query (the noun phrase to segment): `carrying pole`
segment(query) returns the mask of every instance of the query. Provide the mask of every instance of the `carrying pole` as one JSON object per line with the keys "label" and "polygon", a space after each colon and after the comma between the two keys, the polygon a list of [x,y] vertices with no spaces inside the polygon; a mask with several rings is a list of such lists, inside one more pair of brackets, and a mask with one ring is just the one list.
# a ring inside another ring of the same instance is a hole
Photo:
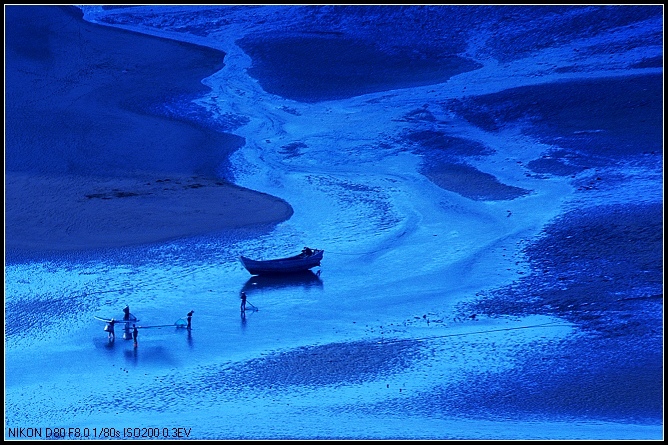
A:
{"label": "carrying pole", "polygon": [[137,326],[138,329],[154,328],[167,327],[178,327],[179,325],[178,326],[175,322],[174,324],[159,325],[147,326]]}

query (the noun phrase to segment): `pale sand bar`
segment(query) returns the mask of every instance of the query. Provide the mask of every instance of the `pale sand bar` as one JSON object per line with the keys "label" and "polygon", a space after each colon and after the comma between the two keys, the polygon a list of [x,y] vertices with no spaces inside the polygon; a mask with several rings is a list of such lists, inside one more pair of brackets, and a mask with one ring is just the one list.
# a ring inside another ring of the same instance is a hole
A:
{"label": "pale sand bar", "polygon": [[232,185],[218,180],[201,177],[181,177],[169,176],[134,178],[103,178],[66,175],[49,176],[9,172],[6,177],[6,208],[12,210],[5,215],[6,249],[24,251],[60,251],[115,247],[150,243],[258,224],[270,224],[290,217],[293,211],[288,204],[277,198]]}
{"label": "pale sand bar", "polygon": [[8,252],[73,251],[143,244],[216,232],[225,229],[260,224],[274,224],[290,217],[293,209],[283,200],[236,186],[218,178],[230,154],[245,143],[241,137],[203,127],[197,122],[166,116],[161,110],[165,103],[187,106],[189,100],[208,90],[200,81],[223,67],[224,53],[215,50],[96,25],[83,21],[81,12],[75,7],[8,6],[6,10],[9,37],[6,44],[5,222],[5,245]]}

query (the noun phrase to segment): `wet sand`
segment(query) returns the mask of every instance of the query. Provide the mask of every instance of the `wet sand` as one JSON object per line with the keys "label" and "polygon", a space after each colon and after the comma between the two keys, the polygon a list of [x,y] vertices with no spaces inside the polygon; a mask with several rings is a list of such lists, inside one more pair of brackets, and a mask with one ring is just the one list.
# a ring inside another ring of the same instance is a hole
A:
{"label": "wet sand", "polygon": [[220,178],[230,176],[225,168],[227,157],[245,142],[243,138],[204,127],[195,122],[170,117],[164,106],[183,107],[194,97],[208,89],[200,81],[222,67],[224,53],[211,49],[104,27],[84,22],[80,11],[73,7],[7,7],[8,34],[6,58],[6,206],[6,247],[8,251],[66,251],[150,243],[248,225],[279,222],[292,216],[292,208],[285,201],[233,185]]}
{"label": "wet sand", "polygon": [[[656,204],[635,208],[583,209],[546,228],[546,238],[527,251],[534,275],[461,307],[460,318],[428,321],[409,312],[400,326],[404,313],[395,309],[390,317],[379,310],[356,310],[367,325],[364,336],[372,341],[332,341],[331,327],[314,315],[315,307],[296,308],[277,317],[277,325],[266,324],[271,313],[268,303],[242,323],[240,334],[227,326],[238,326],[237,300],[220,298],[219,268],[207,279],[182,279],[176,293],[169,274],[169,291],[160,296],[160,309],[145,308],[146,318],[165,317],[164,307],[178,306],[185,294],[189,305],[196,300],[198,314],[235,313],[228,318],[198,317],[196,333],[176,343],[161,330],[143,334],[140,349],[108,348],[97,327],[89,329],[97,355],[103,349],[111,364],[98,365],[97,372],[81,372],[80,359],[91,354],[90,344],[71,351],[65,360],[60,352],[39,346],[39,354],[65,362],[58,374],[46,380],[62,395],[55,403],[50,392],[24,390],[44,385],[42,363],[56,360],[34,361],[34,353],[15,346],[8,378],[14,380],[8,404],[8,424],[17,425],[35,418],[47,425],[61,424],[64,412],[79,425],[109,425],[110,413],[117,425],[168,425],[194,426],[192,436],[201,439],[259,439],[368,438],[440,439],[595,438],[654,438],[662,420],[662,335],[661,322],[662,294],[643,292],[650,276],[659,288],[662,275],[660,249],[661,208]],[[116,183],[112,189],[101,184],[79,191],[89,203],[122,205],[128,199],[147,199],[159,180],[181,181],[180,188],[196,184],[191,176],[163,176],[146,183]],[[558,324],[542,330],[525,329],[522,322],[503,321],[506,316],[520,317],[529,314],[556,315],[579,326],[578,336],[557,335]],[[466,184],[455,183],[448,175],[440,185],[474,199],[470,186],[482,187],[486,199],[503,199],[497,182],[471,169]],[[8,313],[28,313],[31,321],[37,312],[66,313],[64,297],[27,311],[23,300],[8,307]],[[117,395],[118,382],[125,383],[137,398],[116,411],[98,394]],[[299,324],[299,347],[281,339],[285,328]],[[333,325],[358,339],[357,325],[338,314],[340,321]],[[543,164],[541,173],[559,175],[567,168],[582,168],[557,161],[555,169]],[[589,177],[597,188],[612,187],[613,174]],[[148,280],[153,295],[157,270],[147,278],[134,273],[127,278],[134,283]],[[335,287],[336,259],[332,260],[326,276],[328,292]],[[93,294],[83,294],[79,304],[96,308],[101,305]],[[596,189],[582,188],[580,201],[595,202]],[[118,299],[105,293],[103,306],[119,307],[124,293]],[[382,343],[383,337],[408,336],[408,341]],[[322,304],[330,308],[345,298],[331,298],[330,293]],[[150,302],[154,299],[134,290],[133,298]],[[200,355],[204,349],[217,358],[207,363]],[[95,389],[95,396],[81,391],[82,382]],[[206,268],[190,260],[200,278]],[[235,347],[244,348],[246,361],[238,357]],[[197,403],[184,411],[184,397]],[[21,378],[33,385],[16,389]],[[588,141],[602,132],[584,134]],[[102,372],[114,378],[100,382]],[[509,322],[508,336],[499,334]],[[575,131],[601,128],[587,125]],[[433,331],[455,335],[433,336]],[[243,424],[229,418],[245,418]]]}
{"label": "wet sand", "polygon": [[288,219],[293,211],[284,201],[215,179],[193,176],[150,176],[138,178],[110,177],[85,177],[73,175],[55,175],[47,176],[18,173],[13,173],[6,178],[6,207],[11,210],[6,221],[6,250],[11,251],[66,251],[96,248],[111,248],[150,243],[253,225],[275,223],[277,219]]}
{"label": "wet sand", "polygon": [[237,42],[254,61],[249,71],[250,76],[257,77],[265,91],[302,102],[310,103],[347,98],[374,92],[440,83],[457,74],[479,68],[480,64],[471,60],[453,55],[431,54],[427,57],[408,50],[391,52],[383,51],[363,40],[347,39],[339,35],[334,37],[322,35],[315,36],[306,34],[293,37],[277,37],[273,35],[267,39],[242,38]]}

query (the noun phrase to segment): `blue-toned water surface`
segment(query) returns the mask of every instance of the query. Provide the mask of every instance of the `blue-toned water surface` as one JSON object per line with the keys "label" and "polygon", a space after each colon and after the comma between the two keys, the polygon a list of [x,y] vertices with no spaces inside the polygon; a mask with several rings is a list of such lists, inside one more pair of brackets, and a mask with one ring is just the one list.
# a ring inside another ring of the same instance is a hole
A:
{"label": "blue-toned water surface", "polygon": [[[160,155],[155,146],[135,156],[144,168],[167,163],[185,171],[208,170],[245,187],[282,198],[295,210],[291,218],[274,226],[209,234],[169,242],[14,261],[5,265],[5,438],[20,426],[112,428],[112,437],[125,437],[127,427],[155,427],[160,439],[181,426],[197,439],[662,439],[662,211],[662,63],[662,9],[657,6],[459,7],[200,6],[108,8],[85,6],[83,18],[105,32],[132,31],[223,51],[223,66],[201,82],[208,88],[183,100],[157,103],[149,115],[179,117],[190,136],[207,138],[208,153],[188,155],[187,144]],[[296,254],[306,245],[326,251],[320,268],[289,279],[252,279],[237,256],[266,259]],[[139,348],[119,338],[111,344],[95,316],[118,316],[127,303],[140,320]],[[7,168],[34,165],[33,154],[8,138]],[[105,152],[94,158],[97,171],[121,153]],[[239,292],[244,289],[254,310],[239,314]],[[192,332],[173,324],[194,309]],[[135,168],[132,156],[113,168]]]}

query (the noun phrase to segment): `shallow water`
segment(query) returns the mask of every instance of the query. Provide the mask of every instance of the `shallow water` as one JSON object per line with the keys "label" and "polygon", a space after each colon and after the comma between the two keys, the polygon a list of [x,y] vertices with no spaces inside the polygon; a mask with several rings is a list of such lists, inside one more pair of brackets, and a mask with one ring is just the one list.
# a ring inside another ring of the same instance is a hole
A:
{"label": "shallow water", "polygon": [[[549,222],[573,205],[609,202],[628,204],[640,193],[651,203],[662,200],[658,162],[622,164],[605,159],[600,171],[618,173],[625,193],[615,193],[616,182],[586,198],[576,183],[588,179],[526,167],[556,147],[507,118],[499,128],[487,128],[446,106],[448,99],[483,95],[512,87],[569,78],[563,69],[575,61],[589,66],[588,78],[611,75],[593,56],[572,54],[582,43],[596,48],[626,38],[614,33],[563,41],[536,51],[531,57],[498,63],[474,53],[483,68],[461,74],[447,73],[442,83],[417,87],[409,82],[384,91],[333,100],[300,102],[265,92],[245,70],[252,62],[233,41],[242,35],[270,29],[275,8],[169,8],[156,15],[148,6],[127,14],[90,8],[87,18],[128,24],[133,29],[222,49],[227,54],[224,69],[204,81],[213,90],[197,101],[213,120],[241,116],[246,123],[233,131],[247,141],[231,158],[231,174],[237,184],[286,199],[295,214],[272,230],[201,237],[166,243],[5,266],[6,326],[6,414],[8,427],[28,425],[99,428],[110,427],[121,436],[125,427],[157,427],[160,434],[178,427],[192,428],[192,438],[507,439],[654,439],[662,435],[662,424],[652,412],[631,421],[622,407],[592,413],[587,394],[573,399],[553,387],[557,402],[545,404],[545,394],[537,390],[527,407],[518,393],[555,374],[570,379],[565,363],[553,358],[566,342],[588,337],[576,324],[551,313],[538,315],[501,312],[492,317],[461,312],[459,304],[516,282],[533,271],[524,250]],[[498,180],[486,185],[485,199],[469,199],[482,184],[465,179],[449,190],[438,186],[419,172],[431,162],[424,146],[417,149],[409,134],[435,129],[489,149],[455,154],[455,158]],[[326,250],[318,276],[275,283],[254,282],[237,259],[239,254],[259,259],[293,255],[306,245]],[[140,319],[139,347],[120,338],[110,344],[95,316],[115,316],[126,303]],[[621,62],[641,60],[658,52],[655,45],[645,44],[646,55],[630,51],[609,54],[622,68],[616,74],[637,70]],[[652,19],[638,24],[633,38],[661,32]],[[528,359],[545,360],[532,377],[518,372]],[[192,332],[170,325],[194,309]],[[238,294],[243,289],[256,310],[240,315]],[[302,23],[299,13],[278,14],[288,23]],[[511,200],[505,193],[508,187],[529,191]],[[540,101],[543,88],[528,89]],[[544,58],[556,67],[545,73]]]}

